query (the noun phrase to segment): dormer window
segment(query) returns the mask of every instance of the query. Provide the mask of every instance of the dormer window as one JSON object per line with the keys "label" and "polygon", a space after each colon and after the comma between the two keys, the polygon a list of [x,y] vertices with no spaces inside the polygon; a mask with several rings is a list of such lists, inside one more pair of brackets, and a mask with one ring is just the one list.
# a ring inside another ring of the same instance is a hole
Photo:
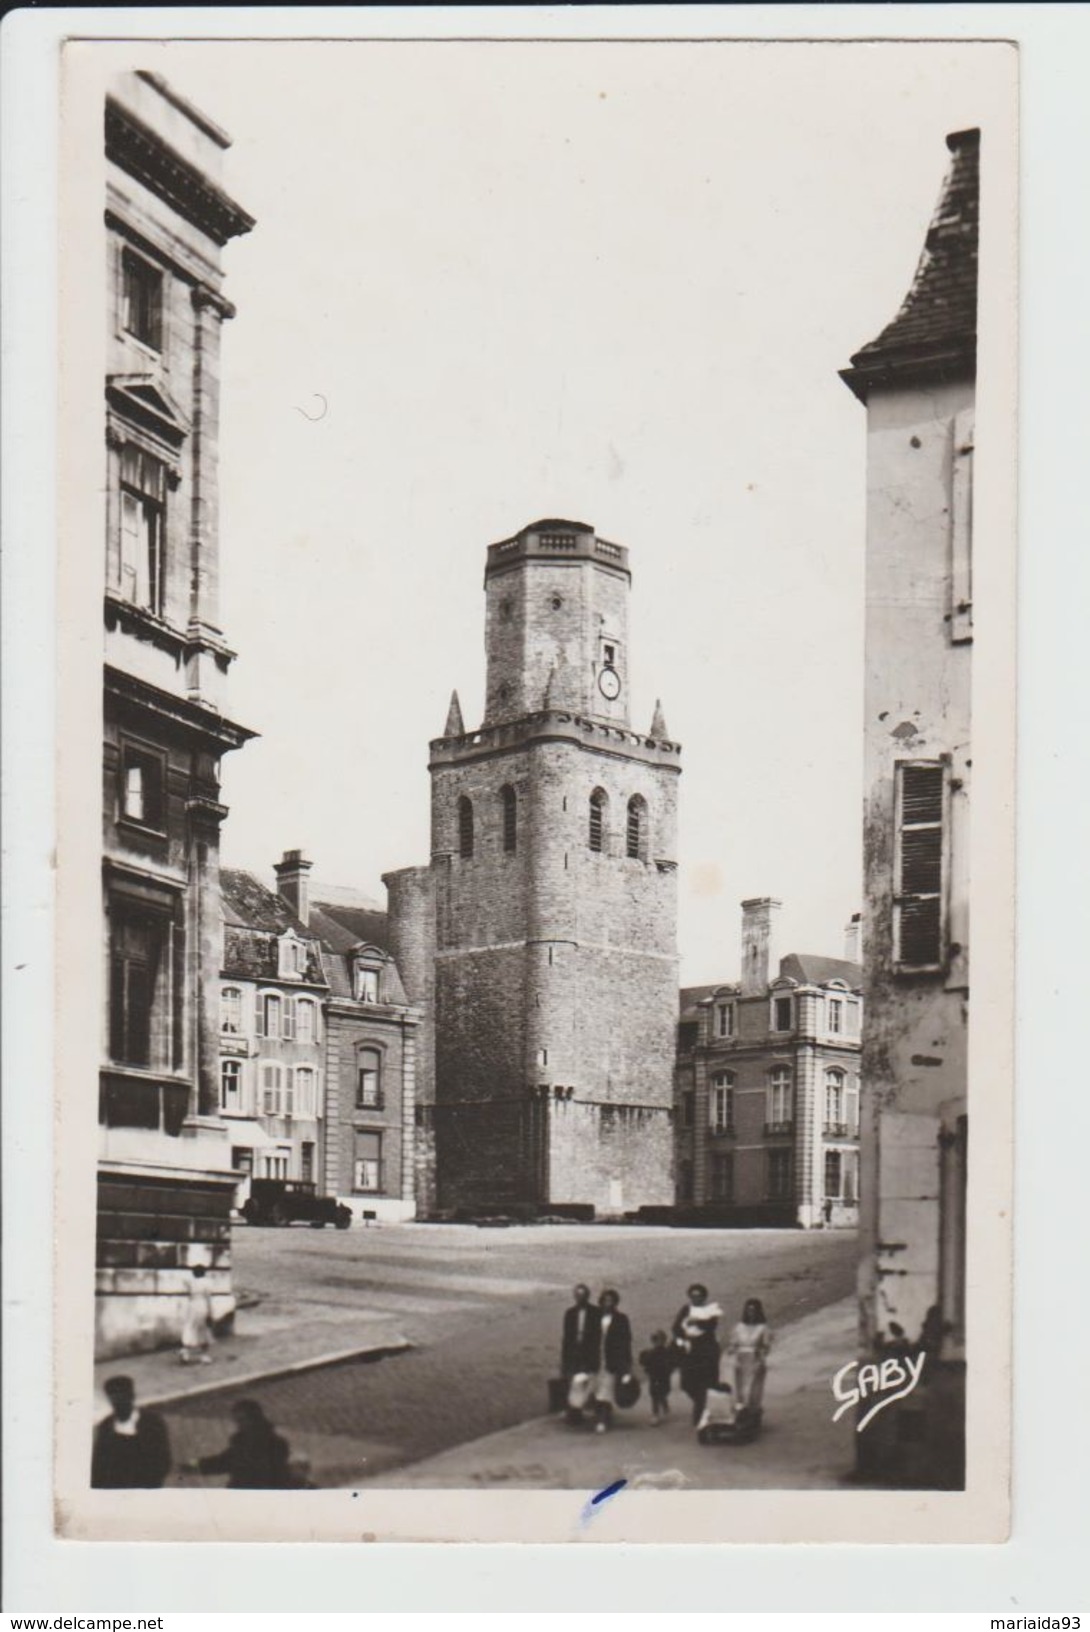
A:
{"label": "dormer window", "polygon": [[792,1028],[792,998],[788,996],[778,996],[773,999],[773,1030],[779,1032],[789,1032]]}
{"label": "dormer window", "polygon": [[281,937],[279,944],[279,978],[303,978],[307,970],[307,948],[305,943],[293,935],[288,934]]}
{"label": "dormer window", "polygon": [[368,1003],[379,1003],[379,971],[376,967],[359,965],[356,971],[356,992],[357,1000]]}
{"label": "dormer window", "polygon": [[730,1002],[720,1002],[715,1005],[714,1034],[717,1038],[731,1038],[734,1034],[734,1005]]}

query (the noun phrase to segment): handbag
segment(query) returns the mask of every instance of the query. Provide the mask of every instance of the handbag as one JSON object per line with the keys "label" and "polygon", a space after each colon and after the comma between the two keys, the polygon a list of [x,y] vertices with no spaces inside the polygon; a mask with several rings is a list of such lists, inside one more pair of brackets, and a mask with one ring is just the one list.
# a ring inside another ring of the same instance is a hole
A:
{"label": "handbag", "polygon": [[634,1375],[626,1375],[618,1378],[615,1385],[614,1393],[617,1406],[624,1409],[630,1408],[638,1402],[641,1394],[641,1386],[639,1378]]}
{"label": "handbag", "polygon": [[573,1410],[582,1410],[590,1401],[593,1395],[595,1386],[595,1377],[588,1373],[577,1373],[571,1378],[567,1398],[567,1406]]}
{"label": "handbag", "polygon": [[564,1410],[568,1399],[568,1381],[563,1377],[551,1377],[547,1383],[549,1412],[553,1414],[558,1413]]}

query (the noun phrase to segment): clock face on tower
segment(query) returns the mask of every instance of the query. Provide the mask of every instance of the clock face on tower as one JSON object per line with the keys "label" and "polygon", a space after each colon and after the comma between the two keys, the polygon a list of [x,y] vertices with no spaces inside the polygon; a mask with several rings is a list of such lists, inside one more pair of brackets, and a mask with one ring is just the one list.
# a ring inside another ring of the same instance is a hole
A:
{"label": "clock face on tower", "polygon": [[611,666],[607,665],[600,670],[598,677],[598,685],[603,697],[612,702],[618,698],[621,688],[621,680],[616,670]]}

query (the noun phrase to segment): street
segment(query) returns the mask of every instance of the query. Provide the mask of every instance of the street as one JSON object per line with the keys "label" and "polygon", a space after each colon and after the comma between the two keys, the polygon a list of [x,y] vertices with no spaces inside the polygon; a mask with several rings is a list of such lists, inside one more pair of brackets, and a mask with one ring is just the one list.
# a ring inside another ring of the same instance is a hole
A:
{"label": "street", "polygon": [[[693,1279],[704,1281],[733,1324],[747,1295],[761,1296],[774,1331],[852,1294],[857,1246],[853,1232],[745,1231],[686,1231],[645,1227],[574,1226],[485,1228],[412,1224],[346,1232],[238,1228],[235,1232],[235,1281],[239,1293],[281,1306],[285,1319],[303,1322],[345,1305],[390,1316],[414,1349],[373,1362],[351,1361],[242,1388],[225,1388],[166,1407],[176,1463],[221,1448],[230,1430],[230,1404],[241,1394],[256,1396],[295,1452],[310,1459],[313,1482],[324,1487],[359,1484],[485,1435],[544,1415],[547,1379],[557,1371],[561,1317],[574,1282],[585,1279],[595,1295],[606,1284],[619,1289],[638,1353],[656,1327],[669,1327]],[[176,1474],[176,1484],[200,1482]],[[675,1412],[688,1404],[678,1395]]]}

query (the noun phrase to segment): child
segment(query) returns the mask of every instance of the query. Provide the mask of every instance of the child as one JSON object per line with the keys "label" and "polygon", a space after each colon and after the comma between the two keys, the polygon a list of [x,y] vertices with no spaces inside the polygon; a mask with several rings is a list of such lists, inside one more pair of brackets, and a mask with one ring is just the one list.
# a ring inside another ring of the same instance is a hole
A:
{"label": "child", "polygon": [[207,1271],[204,1265],[198,1264],[192,1268],[188,1300],[182,1329],[180,1359],[182,1364],[190,1364],[196,1351],[201,1364],[212,1363],[211,1347],[212,1339],[211,1321],[212,1317],[211,1297],[203,1281]]}
{"label": "child", "polygon": [[653,1426],[659,1426],[669,1413],[668,1397],[670,1392],[671,1376],[677,1362],[675,1354],[663,1330],[657,1330],[651,1334],[651,1347],[639,1354],[640,1365],[648,1376]]}

